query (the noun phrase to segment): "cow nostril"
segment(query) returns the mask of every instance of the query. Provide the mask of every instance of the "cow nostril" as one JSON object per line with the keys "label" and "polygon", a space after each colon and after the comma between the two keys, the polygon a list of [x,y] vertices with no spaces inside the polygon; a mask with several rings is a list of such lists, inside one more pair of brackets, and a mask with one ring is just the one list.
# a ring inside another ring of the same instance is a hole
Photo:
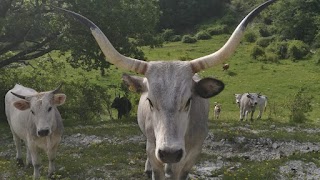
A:
{"label": "cow nostril", "polygon": [[158,153],[160,160],[165,163],[176,163],[180,161],[183,155],[183,150],[181,149],[179,150],[174,150],[176,151],[168,150],[159,150]]}
{"label": "cow nostril", "polygon": [[38,131],[38,135],[42,137],[47,136],[49,134],[49,130],[47,129],[43,130],[40,130]]}

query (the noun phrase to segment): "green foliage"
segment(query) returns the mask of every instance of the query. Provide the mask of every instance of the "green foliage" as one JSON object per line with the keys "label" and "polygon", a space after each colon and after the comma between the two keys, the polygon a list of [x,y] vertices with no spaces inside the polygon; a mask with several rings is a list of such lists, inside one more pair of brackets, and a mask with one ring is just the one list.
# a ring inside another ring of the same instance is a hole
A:
{"label": "green foliage", "polygon": [[197,42],[197,39],[194,37],[190,35],[185,35],[183,36],[181,41],[184,43],[193,43]]}
{"label": "green foliage", "polygon": [[274,5],[272,12],[270,15],[274,22],[273,23],[277,29],[277,33],[281,36],[283,40],[290,39],[294,39],[303,41],[309,45],[313,44],[315,36],[319,32],[320,24],[319,22],[320,14],[319,10],[320,4],[319,0],[310,0],[306,1],[296,0],[291,0],[289,1],[280,1]]}
{"label": "green foliage", "polygon": [[284,59],[288,58],[288,42],[284,41],[278,42],[280,41],[275,41],[277,42],[272,42],[267,48],[267,50],[276,54],[279,58],[280,59]]}
{"label": "green foliage", "polygon": [[204,40],[211,39],[211,35],[206,31],[202,30],[203,31],[199,31],[195,36],[196,39],[199,40]]}
{"label": "green foliage", "polygon": [[226,25],[216,25],[214,26],[206,29],[206,30],[211,36],[213,35],[217,35],[221,34],[228,33],[228,26]]}
{"label": "green foliage", "polygon": [[161,33],[161,37],[162,37],[164,41],[170,41],[172,37],[173,37],[175,33],[173,29],[167,29],[163,30],[163,32]]}
{"label": "green foliage", "polygon": [[248,42],[252,43],[256,41],[257,37],[256,33],[253,31],[249,31],[245,33],[244,38],[245,41]]}
{"label": "green foliage", "polygon": [[181,35],[175,35],[170,38],[170,42],[176,42],[181,41],[182,38]]}
{"label": "green foliage", "polygon": [[307,96],[305,93],[305,88],[301,88],[293,97],[292,101],[289,102],[287,106],[289,109],[291,114],[290,115],[290,120],[295,123],[303,123],[307,121],[306,115],[304,114],[312,111],[312,107],[311,103],[313,99],[313,97],[311,96]]}
{"label": "green foliage", "polygon": [[[87,122],[99,120],[101,119],[101,115],[106,114],[106,110],[110,109],[109,105],[111,104],[112,99],[109,91],[105,88],[92,82],[88,77],[83,74],[75,74],[78,76],[69,73],[65,63],[54,61],[48,62],[48,59],[39,59],[32,69],[28,67],[21,67],[15,70],[10,68],[0,69],[1,76],[0,81],[1,84],[0,89],[0,96],[4,97],[7,91],[13,88],[16,83],[20,84],[26,87],[29,87],[38,91],[46,91],[51,90],[58,86],[63,81],[62,92],[68,96],[65,104],[59,107],[60,112],[63,118],[69,121],[78,121]],[[0,103],[0,112],[4,112],[4,103]],[[1,115],[5,113],[0,113]],[[21,72],[25,71],[25,73]]]}
{"label": "green foliage", "polygon": [[288,55],[291,59],[295,61],[296,60],[304,58],[309,52],[309,46],[302,41],[298,40],[293,40],[288,42]]}
{"label": "green foliage", "polygon": [[270,37],[272,36],[268,37],[262,37],[257,39],[256,44],[260,46],[265,48],[266,47],[274,40],[274,37]]}
{"label": "green foliage", "polygon": [[173,29],[180,33],[182,32],[186,32],[186,30],[194,28],[194,26],[211,18],[216,17],[220,17],[223,13],[225,9],[226,2],[218,0],[182,0],[178,1],[166,0],[159,0],[159,5],[161,13],[159,25],[159,29],[166,29],[168,28]]}
{"label": "green foliage", "polygon": [[255,45],[252,49],[252,51],[250,55],[253,59],[258,59],[265,56],[265,52],[262,47]]}

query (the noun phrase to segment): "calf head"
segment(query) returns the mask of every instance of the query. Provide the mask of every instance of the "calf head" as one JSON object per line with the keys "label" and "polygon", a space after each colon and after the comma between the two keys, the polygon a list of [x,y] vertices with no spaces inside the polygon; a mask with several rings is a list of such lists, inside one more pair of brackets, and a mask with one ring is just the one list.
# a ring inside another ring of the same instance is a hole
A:
{"label": "calf head", "polygon": [[36,127],[36,132],[37,136],[42,137],[50,135],[52,132],[52,127],[54,126],[55,122],[55,116],[57,111],[56,106],[62,105],[65,102],[66,96],[65,94],[57,94],[57,91],[60,89],[61,85],[55,90],[47,92],[43,92],[29,96],[24,96],[11,92],[14,95],[22,99],[18,100],[13,103],[14,107],[22,111],[26,111],[26,110],[30,111],[30,116],[32,116],[32,118],[33,122]]}
{"label": "calf head", "polygon": [[140,99],[140,101],[145,101],[146,108],[148,108],[149,113],[148,121],[150,121],[151,126],[150,128],[155,138],[155,155],[160,162],[167,163],[174,163],[179,162],[181,158],[185,155],[185,137],[188,127],[190,119],[190,109],[193,108],[193,100],[200,97],[205,98],[209,98],[221,92],[225,85],[219,80],[212,78],[206,78],[199,81],[192,71],[190,65],[186,62],[178,62],[170,63],[162,62],[152,63],[149,69],[146,73],[146,78],[143,78],[135,76],[123,75],[123,79],[126,84],[129,85],[131,90],[142,93],[146,93],[145,99]]}

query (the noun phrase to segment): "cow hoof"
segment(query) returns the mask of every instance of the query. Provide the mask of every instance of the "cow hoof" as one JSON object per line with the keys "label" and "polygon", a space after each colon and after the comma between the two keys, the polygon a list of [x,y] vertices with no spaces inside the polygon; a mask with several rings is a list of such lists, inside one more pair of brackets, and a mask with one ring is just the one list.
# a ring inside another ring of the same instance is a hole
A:
{"label": "cow hoof", "polygon": [[23,160],[20,158],[16,159],[17,163],[16,161],[18,167],[23,167],[24,165]]}
{"label": "cow hoof", "polygon": [[151,178],[152,176],[152,171],[150,170],[149,170],[145,171],[145,172],[148,178]]}

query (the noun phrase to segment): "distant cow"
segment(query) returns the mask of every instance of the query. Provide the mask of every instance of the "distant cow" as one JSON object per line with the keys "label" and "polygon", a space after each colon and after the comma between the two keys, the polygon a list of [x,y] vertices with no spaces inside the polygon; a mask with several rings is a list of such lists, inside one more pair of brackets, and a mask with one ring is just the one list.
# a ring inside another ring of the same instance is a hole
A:
{"label": "distant cow", "polygon": [[251,120],[253,120],[253,116],[255,109],[257,105],[257,101],[258,97],[257,94],[253,93],[246,93],[242,95],[240,101],[240,120],[242,121],[244,117],[246,121],[249,113],[251,113]]}
{"label": "distant cow", "polygon": [[229,64],[224,64],[223,67],[223,71],[230,69],[229,68]]}
{"label": "distant cow", "polygon": [[214,107],[214,117],[215,119],[219,119],[220,114],[221,110],[221,104],[216,103]]}
{"label": "distant cow", "polygon": [[118,113],[118,119],[121,119],[123,115],[128,116],[132,108],[131,102],[125,97],[116,97],[113,102],[111,106],[113,108],[117,109]]}
{"label": "distant cow", "polygon": [[258,114],[257,119],[261,119],[263,111],[264,112],[265,112],[267,104],[268,99],[267,96],[263,95],[261,95],[259,94],[261,93],[257,94],[258,99],[257,102],[257,106],[259,109],[259,116]]}
{"label": "distant cow", "polygon": [[[267,102],[267,96],[263,95],[262,96],[259,92],[258,94],[256,93],[250,93],[253,94],[257,95],[257,106],[259,109],[259,114],[257,118],[257,119],[261,119],[262,115],[262,113],[266,110]],[[239,107],[240,109],[240,100],[242,96],[242,94],[235,94],[236,103],[237,103]]]}
{"label": "distant cow", "polygon": [[35,180],[41,176],[39,171],[40,165],[37,147],[38,148],[43,149],[47,154],[49,161],[48,176],[51,176],[55,170],[55,165],[54,163],[59,143],[60,143],[62,134],[64,129],[62,119],[58,110],[57,106],[63,105],[66,99],[66,95],[57,93],[61,86],[61,85],[56,89],[52,91],[42,92],[39,93],[33,89],[25,87],[21,85],[15,85],[15,87],[9,91],[7,93],[5,97],[5,110],[7,118],[13,137],[16,148],[16,158],[18,165],[23,165],[21,150],[21,139],[25,142],[27,148],[26,163],[28,165],[32,164],[34,168],[33,176]]}

